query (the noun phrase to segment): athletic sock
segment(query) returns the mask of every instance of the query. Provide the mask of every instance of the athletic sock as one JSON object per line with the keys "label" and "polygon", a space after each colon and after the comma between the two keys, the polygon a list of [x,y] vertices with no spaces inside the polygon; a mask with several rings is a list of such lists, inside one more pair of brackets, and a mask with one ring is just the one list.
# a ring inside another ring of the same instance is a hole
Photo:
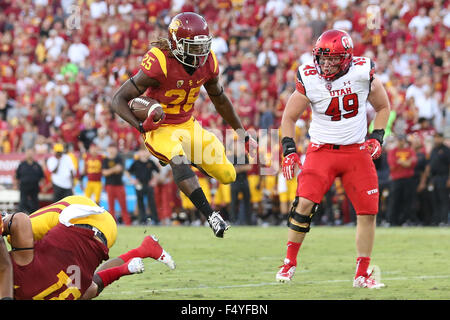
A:
{"label": "athletic sock", "polygon": [[298,243],[289,241],[287,243],[287,251],[286,258],[289,259],[290,263],[291,264],[296,266],[297,264],[297,256],[302,243]]}
{"label": "athletic sock", "polygon": [[202,189],[200,188],[199,188],[195,190],[189,195],[189,198],[194,205],[205,217],[209,217],[213,212],[213,210],[210,205]]}
{"label": "athletic sock", "polygon": [[356,264],[356,273],[355,278],[362,276],[367,277],[368,275],[367,270],[369,266],[370,262],[370,257],[357,257]]}
{"label": "athletic sock", "polygon": [[101,279],[103,283],[103,287],[105,287],[117,280],[122,276],[131,274],[128,269],[128,267],[127,263],[125,263],[119,266],[115,267],[114,267],[100,271],[96,273]]}

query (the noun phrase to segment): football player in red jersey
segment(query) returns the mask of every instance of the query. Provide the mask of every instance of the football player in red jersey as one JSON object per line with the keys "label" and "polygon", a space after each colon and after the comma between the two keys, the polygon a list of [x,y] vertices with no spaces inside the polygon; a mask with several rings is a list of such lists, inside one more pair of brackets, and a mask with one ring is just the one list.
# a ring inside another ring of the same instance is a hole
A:
{"label": "football player in red jersey", "polygon": [[[224,146],[216,136],[204,129],[192,116],[194,105],[203,86],[219,114],[240,135],[247,151],[256,154],[256,141],[248,135],[230,101],[219,82],[219,68],[216,56],[210,49],[212,40],[207,23],[202,16],[191,12],[184,12],[173,17],[168,29],[168,39],[162,38],[155,42],[143,59],[139,71],[122,85],[113,98],[112,107],[115,112],[132,126],[141,132],[148,150],[164,164],[170,164],[176,184],[206,218],[217,237],[222,237],[229,226],[223,219],[218,211],[214,212],[206,198],[190,165],[193,164],[210,176],[222,183],[229,184],[237,178],[233,164],[227,159]],[[143,123],[137,120],[128,107],[129,101],[144,94],[155,99],[162,105],[165,116],[164,121],[154,122],[151,114]]]}
{"label": "football player in red jersey", "polygon": [[[174,270],[175,264],[172,258],[160,245],[154,236],[146,236],[140,246],[105,262],[99,266],[102,261],[108,259],[109,249],[116,243],[117,227],[113,216],[88,198],[83,196],[70,196],[36,211],[29,216],[21,212],[2,216],[0,223],[2,234],[0,241],[0,299],[37,300],[59,299],[64,300],[91,299],[97,296],[107,286],[124,275],[144,272],[143,258],[152,258],[165,264]],[[12,250],[8,253],[3,236],[8,236]]]}
{"label": "football player in red jersey", "polygon": [[[295,175],[295,167],[300,165],[302,169],[298,177],[297,195],[288,220],[289,229],[286,257],[276,276],[277,281],[288,282],[293,277],[297,264],[297,255],[306,234],[310,229],[311,219],[323,197],[337,177],[341,177],[344,188],[354,207],[357,215],[356,238],[357,264],[353,287],[378,288],[384,286],[368,274],[368,269],[373,246],[378,206],[378,180],[373,160],[381,156],[381,147],[390,111],[390,104],[385,90],[381,82],[374,74],[374,65],[368,57],[353,57],[353,41],[346,32],[339,30],[328,30],[319,37],[313,49],[314,63],[304,64],[298,68],[296,89],[287,102],[281,122],[283,157],[283,173],[286,179],[292,179]],[[309,132],[311,142],[308,147],[302,167],[293,141],[295,122],[311,104],[312,116]],[[366,105],[369,101],[376,111],[373,131],[366,141],[367,127]]]}

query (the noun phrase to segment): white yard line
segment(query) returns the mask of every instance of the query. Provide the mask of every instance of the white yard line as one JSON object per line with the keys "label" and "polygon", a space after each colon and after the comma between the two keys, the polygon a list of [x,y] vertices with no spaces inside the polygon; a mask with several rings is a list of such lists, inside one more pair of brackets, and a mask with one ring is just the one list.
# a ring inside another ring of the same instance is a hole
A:
{"label": "white yard line", "polygon": [[[161,289],[154,289],[139,291],[140,292],[134,291],[106,291],[101,294],[101,296],[110,295],[121,295],[143,293],[173,292],[174,291],[196,290],[211,289],[231,289],[236,288],[257,287],[278,285],[281,286],[286,286],[286,284],[279,283],[274,280],[273,282],[267,282],[251,284],[242,284],[222,286],[208,286],[186,287],[175,288]],[[382,281],[393,281],[416,280],[439,279],[446,279],[450,278],[450,275],[432,275],[428,276],[424,275],[425,276],[406,277],[382,278]],[[352,282],[352,280],[347,279],[343,280],[329,280],[307,281],[302,281],[302,284],[324,284],[331,283],[348,282]]]}

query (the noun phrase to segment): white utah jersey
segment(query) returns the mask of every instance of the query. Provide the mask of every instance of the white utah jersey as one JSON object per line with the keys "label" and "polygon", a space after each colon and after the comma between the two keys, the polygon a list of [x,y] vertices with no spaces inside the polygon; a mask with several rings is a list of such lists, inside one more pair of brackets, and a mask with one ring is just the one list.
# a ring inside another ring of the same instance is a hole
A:
{"label": "white utah jersey", "polygon": [[303,64],[298,68],[297,77],[297,91],[303,93],[310,100],[312,108],[312,119],[309,130],[309,134],[313,143],[323,143],[345,145],[364,142],[367,131],[367,123],[366,108],[371,82],[373,78],[374,67],[372,61],[366,57],[354,57],[351,66],[346,74],[333,81],[328,81],[319,76],[314,64]]}

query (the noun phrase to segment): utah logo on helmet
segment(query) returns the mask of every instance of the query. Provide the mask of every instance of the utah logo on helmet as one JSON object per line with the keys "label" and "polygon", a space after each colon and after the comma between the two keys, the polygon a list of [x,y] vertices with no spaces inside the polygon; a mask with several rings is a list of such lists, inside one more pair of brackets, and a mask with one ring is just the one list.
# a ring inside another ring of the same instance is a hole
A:
{"label": "utah logo on helmet", "polygon": [[341,40],[342,40],[342,44],[344,48],[349,49],[349,48],[353,48],[352,38],[351,40],[351,38],[347,36],[343,36]]}

